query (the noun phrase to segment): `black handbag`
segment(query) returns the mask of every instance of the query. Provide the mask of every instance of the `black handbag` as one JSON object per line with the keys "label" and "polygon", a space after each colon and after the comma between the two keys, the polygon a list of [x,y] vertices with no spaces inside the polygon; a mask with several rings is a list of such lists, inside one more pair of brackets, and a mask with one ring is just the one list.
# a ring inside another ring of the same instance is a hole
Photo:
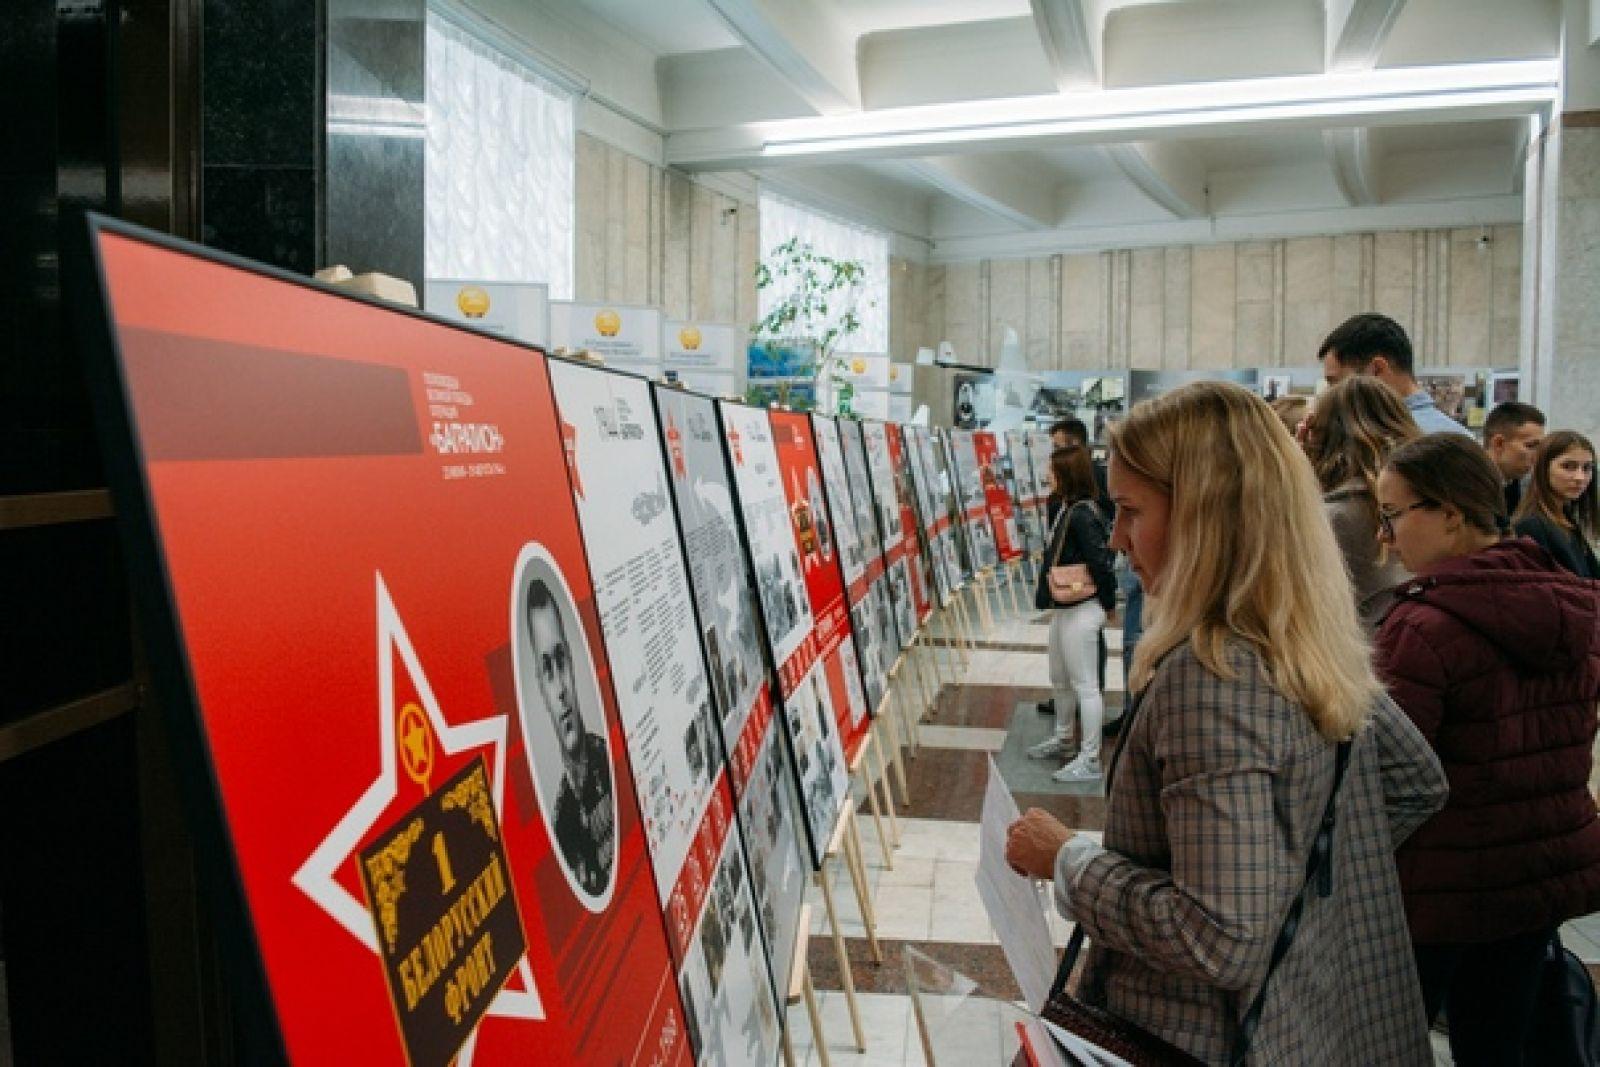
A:
{"label": "black handbag", "polygon": [[[1075,927],[1041,1015],[1046,1020],[1126,1060],[1135,1067],[1191,1067],[1202,1061],[1132,1023],[1076,997],[1065,989],[1085,938],[1081,923]],[[1334,780],[1308,859],[1304,881],[1291,904],[1277,937],[1259,989],[1239,1023],[1239,1031],[1229,1057],[1231,1067],[1243,1067],[1264,1008],[1269,979],[1288,952],[1298,931],[1308,893],[1314,884],[1321,897],[1332,893],[1332,851],[1337,799],[1349,761],[1351,742],[1347,740],[1337,746]],[[1142,701],[1137,699],[1125,716],[1130,727]],[[1112,776],[1116,768],[1114,762],[1106,777],[1106,795],[1110,797]],[[1588,992],[1593,1004],[1592,986]]]}
{"label": "black handbag", "polygon": [[1558,935],[1552,937],[1540,969],[1535,1010],[1524,1055],[1525,1062],[1543,1067],[1600,1067],[1600,1002],[1586,966],[1569,950],[1564,947]]}

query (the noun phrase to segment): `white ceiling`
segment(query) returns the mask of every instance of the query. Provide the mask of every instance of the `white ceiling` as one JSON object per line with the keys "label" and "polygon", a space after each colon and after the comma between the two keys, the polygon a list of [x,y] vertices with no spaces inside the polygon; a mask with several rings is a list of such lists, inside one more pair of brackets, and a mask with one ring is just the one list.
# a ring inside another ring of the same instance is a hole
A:
{"label": "white ceiling", "polygon": [[[1131,243],[1190,238],[1199,230],[1297,233],[1510,221],[1520,217],[1520,160],[1532,114],[1548,111],[1548,73],[1516,74],[1514,97],[1488,99],[1481,86],[1511,67],[1462,70],[1464,65],[1558,58],[1561,0],[637,0],[529,0],[595,16],[652,54],[667,162],[695,171],[747,171],[789,193],[913,237],[939,257],[1018,254],[1103,244],[1125,230]],[[1410,66],[1463,83],[1438,101],[1386,82]],[[1020,127],[1023,115],[1039,109],[1069,117],[1113,108],[1116,122]],[[1226,83],[1257,94],[1247,109],[1224,108],[1205,83]],[[899,139],[840,140],[865,115]],[[980,118],[956,118],[947,106],[996,100]],[[947,130],[956,122],[988,129],[977,142],[958,142]],[[1330,70],[1359,97],[1325,101]],[[780,157],[772,146],[798,138],[808,144]],[[1296,92],[1311,111],[1283,109]],[[1165,85],[1155,106],[1135,99]],[[1302,88],[1262,80],[1299,77]]]}

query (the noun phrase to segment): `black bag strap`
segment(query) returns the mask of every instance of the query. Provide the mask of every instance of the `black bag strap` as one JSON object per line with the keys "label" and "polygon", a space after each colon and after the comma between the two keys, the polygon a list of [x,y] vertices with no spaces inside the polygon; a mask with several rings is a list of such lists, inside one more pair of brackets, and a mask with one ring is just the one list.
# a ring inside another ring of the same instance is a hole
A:
{"label": "black bag strap", "polygon": [[[1297,934],[1308,892],[1315,882],[1319,896],[1326,898],[1332,894],[1332,869],[1333,835],[1336,819],[1336,803],[1349,761],[1352,742],[1346,739],[1337,746],[1333,784],[1306,865],[1306,876],[1290,907],[1273,947],[1268,966],[1257,992],[1239,1025],[1239,1032],[1229,1058],[1230,1067],[1243,1067],[1265,1006],[1268,985],[1274,971],[1287,955]],[[1048,996],[1053,999],[1062,993],[1073,970],[1085,939],[1084,926],[1080,922],[1075,925]],[[1139,704],[1138,700],[1129,710],[1122,732],[1125,739]],[[1115,770],[1115,760],[1106,777],[1106,793],[1110,794],[1111,775]]]}

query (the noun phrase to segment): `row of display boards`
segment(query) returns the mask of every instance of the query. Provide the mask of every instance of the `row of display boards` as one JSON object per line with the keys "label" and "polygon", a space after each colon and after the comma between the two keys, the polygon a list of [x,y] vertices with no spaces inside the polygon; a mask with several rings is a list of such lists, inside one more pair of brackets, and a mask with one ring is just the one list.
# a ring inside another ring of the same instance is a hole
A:
{"label": "row of display boards", "polygon": [[757,409],[654,384],[370,302],[116,223],[94,218],[76,281],[84,345],[160,698],[169,711],[204,854],[221,857],[212,885],[241,975],[241,1020],[251,1039],[296,1062],[773,1064],[779,1053],[785,991],[804,889],[849,796],[847,773],[903,648],[972,574],[1042,546],[1045,440],[1018,432],[1004,451],[994,436]]}

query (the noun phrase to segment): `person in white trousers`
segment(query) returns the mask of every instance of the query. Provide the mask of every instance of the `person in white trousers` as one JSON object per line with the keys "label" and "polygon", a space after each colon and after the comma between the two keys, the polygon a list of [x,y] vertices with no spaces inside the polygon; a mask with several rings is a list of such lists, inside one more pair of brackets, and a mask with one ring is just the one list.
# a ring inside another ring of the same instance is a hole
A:
{"label": "person in white trousers", "polygon": [[[1055,517],[1036,596],[1036,606],[1052,610],[1048,659],[1055,706],[1056,725],[1052,737],[1028,749],[1033,758],[1068,760],[1052,777],[1060,782],[1087,781],[1101,778],[1100,750],[1105,706],[1099,682],[1098,655],[1100,632],[1115,601],[1116,585],[1112,554],[1107,546],[1105,522],[1095,502],[1097,491],[1090,454],[1082,447],[1055,450],[1051,458]],[[1093,585],[1063,598],[1051,590],[1050,568],[1077,565],[1084,565]]]}

